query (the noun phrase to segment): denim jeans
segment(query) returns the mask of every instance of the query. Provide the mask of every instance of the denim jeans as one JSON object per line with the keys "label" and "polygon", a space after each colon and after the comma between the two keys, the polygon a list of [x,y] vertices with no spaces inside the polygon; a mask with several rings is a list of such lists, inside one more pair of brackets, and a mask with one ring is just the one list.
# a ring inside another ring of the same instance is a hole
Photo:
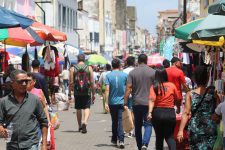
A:
{"label": "denim jeans", "polygon": [[[39,150],[39,143],[32,146],[32,147],[29,148],[26,148],[26,149],[21,149],[21,150]],[[7,144],[6,150],[14,150],[14,149],[17,149],[17,148],[14,147],[12,147],[9,145]],[[20,149],[18,148],[18,149]]]}
{"label": "denim jeans", "polygon": [[124,134],[122,122],[122,113],[124,109],[123,105],[109,105],[110,111],[112,122],[112,138],[111,140],[116,142],[117,140],[117,139],[122,142],[124,142]]}
{"label": "denim jeans", "polygon": [[[141,150],[141,148],[143,145],[148,146],[151,137],[152,131],[152,122],[147,120],[148,110],[148,106],[140,105],[134,105],[133,108],[134,117],[135,121],[135,133],[137,145],[138,149]],[[142,139],[142,136],[142,126],[144,126],[144,135]]]}
{"label": "denim jeans", "polygon": [[163,146],[164,140],[165,138],[166,143],[167,143],[170,150],[176,150],[176,143],[174,139],[174,131],[176,124],[176,117],[175,110],[172,108],[154,108],[152,114],[152,122],[156,135],[156,150],[163,150]]}
{"label": "denim jeans", "polygon": [[34,145],[29,149],[27,150],[39,150],[39,143],[35,145]]}
{"label": "denim jeans", "polygon": [[64,87],[65,92],[67,90],[68,90],[69,81],[64,79],[63,81]]}

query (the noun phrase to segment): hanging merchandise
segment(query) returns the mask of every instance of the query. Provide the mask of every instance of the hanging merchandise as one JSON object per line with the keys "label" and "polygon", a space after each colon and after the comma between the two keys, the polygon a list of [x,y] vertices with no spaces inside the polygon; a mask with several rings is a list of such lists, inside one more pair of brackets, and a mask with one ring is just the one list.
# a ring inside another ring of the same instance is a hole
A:
{"label": "hanging merchandise", "polygon": [[66,69],[69,63],[70,66],[70,62],[67,50],[67,46],[65,44],[64,46],[65,50],[64,48],[64,55],[63,53],[64,57],[64,66]]}
{"label": "hanging merchandise", "polygon": [[44,61],[44,73],[46,76],[53,77],[58,76],[60,72],[59,59],[58,51],[57,48],[51,45],[46,46],[43,50],[42,54]]}
{"label": "hanging merchandise", "polygon": [[29,72],[30,71],[29,64],[29,55],[27,51],[27,47],[26,46],[26,50],[22,57],[22,70],[27,71],[25,72]]}
{"label": "hanging merchandise", "polygon": [[5,72],[5,71],[8,66],[8,62],[10,58],[8,52],[4,51],[6,50],[0,49],[0,72]]}
{"label": "hanging merchandise", "polygon": [[34,55],[34,59],[37,60],[38,60],[38,54],[36,46],[35,48],[34,51],[35,49]]}

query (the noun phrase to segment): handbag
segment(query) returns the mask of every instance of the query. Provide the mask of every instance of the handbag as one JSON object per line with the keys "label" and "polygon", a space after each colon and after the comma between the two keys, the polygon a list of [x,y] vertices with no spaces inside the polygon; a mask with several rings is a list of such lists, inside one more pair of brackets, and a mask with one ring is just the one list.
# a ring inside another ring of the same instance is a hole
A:
{"label": "handbag", "polygon": [[133,130],[134,126],[132,118],[131,111],[129,109],[125,109],[123,113],[122,114],[122,118],[123,130],[127,133],[131,132]]}
{"label": "handbag", "polygon": [[[191,117],[194,117],[195,115],[198,111],[198,110],[200,107],[205,97],[209,90],[209,89],[213,89],[214,91],[215,87],[214,86],[210,86],[208,87],[207,87],[205,92],[202,97],[200,101],[196,107],[196,109],[191,113]],[[185,128],[183,129],[187,130],[188,128],[188,124],[189,124],[187,121]],[[191,119],[190,117],[189,121]]]}

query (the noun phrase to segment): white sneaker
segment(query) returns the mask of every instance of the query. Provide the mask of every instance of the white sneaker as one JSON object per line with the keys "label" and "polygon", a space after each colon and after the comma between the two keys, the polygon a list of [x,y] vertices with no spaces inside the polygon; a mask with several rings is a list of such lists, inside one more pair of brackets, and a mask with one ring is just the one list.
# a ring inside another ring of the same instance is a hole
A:
{"label": "white sneaker", "polygon": [[125,147],[124,142],[120,141],[118,146],[120,149],[124,149]]}
{"label": "white sneaker", "polygon": [[143,145],[141,149],[142,150],[147,150],[147,146]]}

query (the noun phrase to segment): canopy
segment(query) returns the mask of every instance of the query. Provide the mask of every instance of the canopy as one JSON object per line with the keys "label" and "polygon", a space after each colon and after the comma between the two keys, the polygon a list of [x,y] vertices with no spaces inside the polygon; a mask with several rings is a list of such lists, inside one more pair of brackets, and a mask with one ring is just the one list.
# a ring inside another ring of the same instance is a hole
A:
{"label": "canopy", "polygon": [[179,44],[183,50],[184,53],[197,53],[203,51],[205,49],[205,45],[190,43],[192,42],[179,42]]}
{"label": "canopy", "polygon": [[2,28],[6,28],[19,27],[25,28],[29,27],[34,22],[33,20],[26,17],[20,14],[13,11],[8,10],[3,7],[0,6],[0,26],[1,30]]}
{"label": "canopy", "polygon": [[44,40],[51,41],[59,42],[59,41],[63,42],[61,41],[66,41],[67,39],[67,38],[66,34],[50,27],[39,22],[34,22],[31,27],[34,31],[38,33],[39,32],[44,31],[45,35],[46,33],[46,38],[45,36]]}
{"label": "canopy", "polygon": [[218,15],[214,15],[210,14],[194,29],[191,35],[191,39],[194,40],[204,40],[217,41],[221,36],[225,36],[225,22],[222,20],[225,20],[225,16]]}
{"label": "canopy", "polygon": [[[26,47],[29,44],[35,41],[32,37],[27,31],[22,29],[21,27],[16,27],[18,28],[1,29],[0,30],[0,38],[2,41],[4,43],[8,45],[18,46],[22,47]],[[8,35],[7,33],[8,31]]]}
{"label": "canopy", "polygon": [[210,14],[225,15],[225,0],[217,0],[217,1],[208,7],[208,13]]}
{"label": "canopy", "polygon": [[206,45],[211,46],[223,46],[225,42],[223,35],[222,37],[220,37],[218,41],[212,41],[198,40],[192,40],[193,43],[198,44]]}
{"label": "canopy", "polygon": [[195,20],[186,24],[183,25],[175,29],[175,37],[181,39],[185,40],[186,41],[191,40],[188,38],[189,36],[192,32],[199,24],[200,23],[202,22],[203,18],[201,19]]}
{"label": "canopy", "polygon": [[152,66],[160,64],[162,64],[162,63],[164,59],[164,58],[162,55],[161,57],[159,53],[156,53],[156,54],[149,56],[148,59],[147,65]]}

